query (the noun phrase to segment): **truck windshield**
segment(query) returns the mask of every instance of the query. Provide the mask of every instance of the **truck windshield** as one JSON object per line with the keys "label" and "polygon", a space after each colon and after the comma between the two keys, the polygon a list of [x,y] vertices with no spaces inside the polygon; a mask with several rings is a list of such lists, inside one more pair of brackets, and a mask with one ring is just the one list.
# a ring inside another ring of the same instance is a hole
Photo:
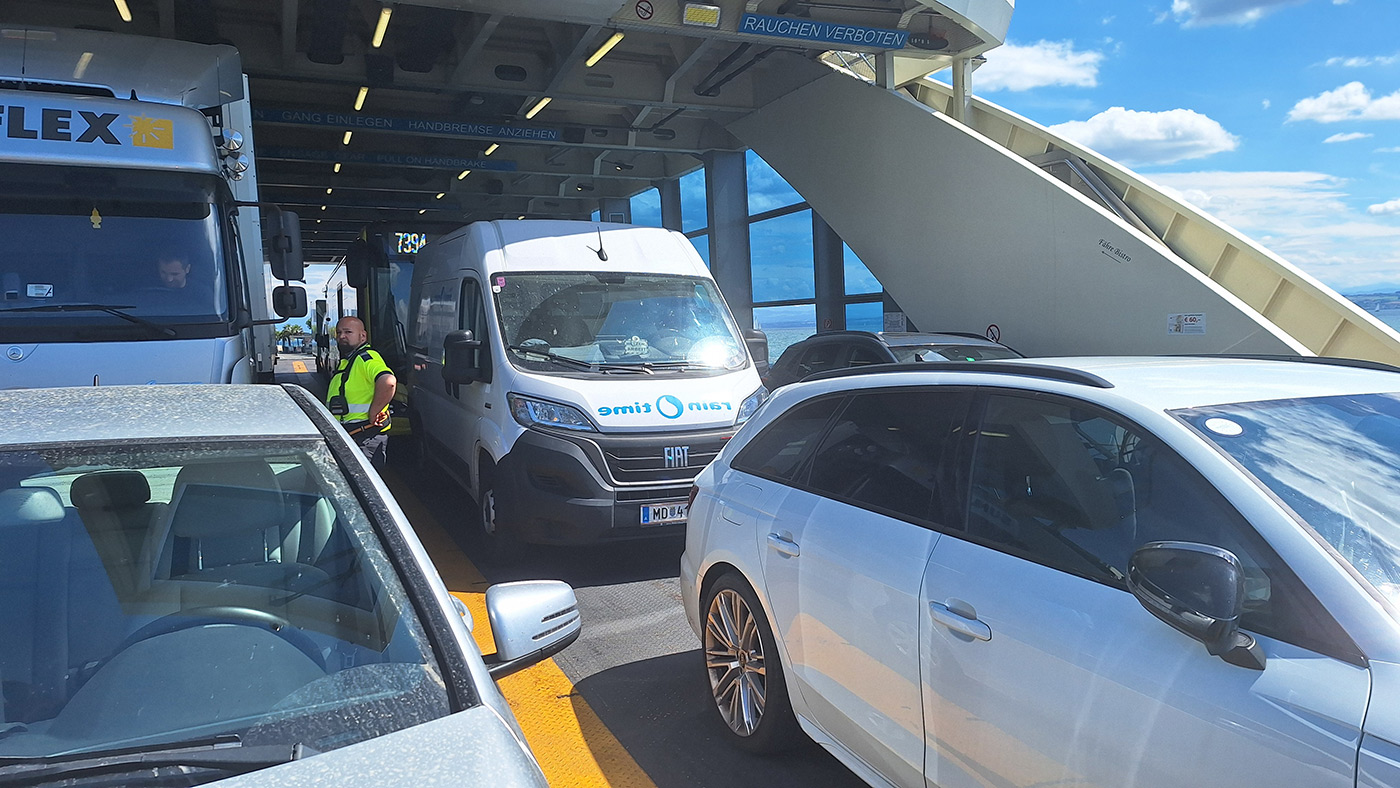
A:
{"label": "truck windshield", "polygon": [[1175,412],[1225,454],[1236,461],[1285,504],[1378,591],[1400,609],[1400,393],[1337,396],[1213,406]]}
{"label": "truck windshield", "polygon": [[0,335],[11,341],[126,339],[211,335],[208,329],[229,324],[229,251],[214,176],[33,165],[0,165]]}
{"label": "truck windshield", "polygon": [[746,365],[747,356],[733,321],[713,282],[699,277],[630,273],[534,272],[497,274],[490,281],[507,347],[512,348],[512,362],[527,369],[579,373],[582,367],[553,357],[599,365],[599,370],[631,366],[641,369],[659,369],[729,371]]}

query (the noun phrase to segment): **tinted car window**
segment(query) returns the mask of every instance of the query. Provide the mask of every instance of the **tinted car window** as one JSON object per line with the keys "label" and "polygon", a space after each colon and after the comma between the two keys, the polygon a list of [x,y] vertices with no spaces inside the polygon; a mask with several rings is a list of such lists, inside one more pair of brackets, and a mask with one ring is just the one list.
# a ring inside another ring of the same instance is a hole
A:
{"label": "tinted car window", "polygon": [[835,368],[842,351],[841,344],[834,342],[821,342],[808,347],[799,358],[796,373],[799,379],[811,374]]}
{"label": "tinted car window", "polygon": [[890,358],[875,348],[863,343],[852,344],[850,356],[847,362],[847,366],[853,367],[890,362]]}
{"label": "tinted car window", "polygon": [[1061,401],[995,395],[988,398],[978,438],[970,480],[969,535],[975,539],[1031,561],[1123,588],[1132,551],[1149,542],[1175,540],[1208,544],[1228,549],[1240,559],[1246,574],[1245,628],[1333,655],[1346,656],[1354,647],[1291,573],[1223,497],[1183,459],[1155,438],[1101,411]]}
{"label": "tinted car window", "polygon": [[901,390],[857,393],[839,416],[812,458],[808,485],[815,492],[841,501],[919,521],[941,521],[946,501],[948,465],[964,422],[969,395],[954,391]]}
{"label": "tinted car window", "polygon": [[819,437],[843,398],[839,397],[827,397],[799,405],[776,419],[746,445],[732,461],[731,467],[755,475],[782,481],[791,481],[808,447]]}

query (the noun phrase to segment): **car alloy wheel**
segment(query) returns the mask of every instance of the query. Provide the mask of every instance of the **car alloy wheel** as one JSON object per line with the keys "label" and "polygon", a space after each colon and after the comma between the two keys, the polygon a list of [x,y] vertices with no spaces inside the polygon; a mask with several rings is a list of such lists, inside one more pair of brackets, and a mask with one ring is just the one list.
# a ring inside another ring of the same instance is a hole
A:
{"label": "car alloy wheel", "polygon": [[722,718],[734,733],[746,737],[754,733],[762,721],[768,690],[765,650],[759,631],[758,621],[746,602],[736,590],[726,588],[719,591],[710,602],[704,633],[704,648],[707,670],[714,700]]}
{"label": "car alloy wheel", "polygon": [[774,636],[755,591],[737,571],[729,570],[709,583],[700,607],[704,616],[703,647],[706,670],[712,692],[713,706],[737,746],[754,753],[773,753],[789,749],[804,740],[791,706],[784,672]]}

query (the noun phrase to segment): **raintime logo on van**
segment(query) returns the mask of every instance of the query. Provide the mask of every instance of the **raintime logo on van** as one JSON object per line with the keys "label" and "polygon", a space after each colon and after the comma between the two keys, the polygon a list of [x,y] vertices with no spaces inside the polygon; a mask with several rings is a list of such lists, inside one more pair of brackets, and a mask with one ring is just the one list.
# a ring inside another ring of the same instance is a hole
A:
{"label": "raintime logo on van", "polygon": [[597,409],[599,416],[603,416],[657,413],[667,419],[678,419],[685,411],[733,411],[732,403],[715,401],[698,401],[684,402],[676,396],[667,394],[657,398],[654,402],[636,402],[629,404],[609,406],[602,406]]}

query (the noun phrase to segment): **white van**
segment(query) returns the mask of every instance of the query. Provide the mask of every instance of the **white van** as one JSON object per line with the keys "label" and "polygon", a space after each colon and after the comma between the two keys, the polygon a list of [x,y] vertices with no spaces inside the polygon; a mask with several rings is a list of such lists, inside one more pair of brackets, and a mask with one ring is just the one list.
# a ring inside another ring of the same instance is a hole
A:
{"label": "white van", "polygon": [[[592,222],[524,220],[479,222],[440,237],[422,249],[413,274],[410,338],[412,429],[426,458],[442,465],[474,495],[488,546],[496,553],[517,543],[566,544],[677,534],[683,530],[691,481],[767,396],[744,338],[703,261],[684,235],[664,229]],[[758,331],[747,336],[766,349],[766,343]]]}

